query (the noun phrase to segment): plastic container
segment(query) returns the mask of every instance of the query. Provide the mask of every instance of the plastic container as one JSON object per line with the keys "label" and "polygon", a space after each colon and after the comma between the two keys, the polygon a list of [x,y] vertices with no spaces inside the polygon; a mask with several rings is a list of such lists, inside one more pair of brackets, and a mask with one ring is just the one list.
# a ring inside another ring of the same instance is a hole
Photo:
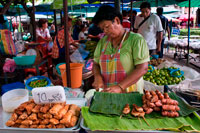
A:
{"label": "plastic container", "polygon": [[56,65],[56,69],[58,74],[61,75],[61,73],[59,67],[61,65],[66,64],[64,63],[60,63]]}
{"label": "plastic container", "polygon": [[9,91],[5,93],[2,97],[2,106],[4,111],[7,112],[13,112],[14,110],[15,109],[21,104],[27,101],[28,101],[29,97],[28,95],[28,91],[25,89],[15,89],[10,91]]}
{"label": "plastic container", "polygon": [[[184,74],[184,72],[178,69],[177,70],[173,70],[170,72],[170,76],[174,77],[178,77],[179,78],[183,76]],[[180,75],[175,75],[175,72],[179,71],[180,71]]]}
{"label": "plastic container", "polygon": [[34,87],[31,87],[29,86],[30,82],[38,80],[46,79],[47,81],[47,85],[46,86],[42,86],[42,87],[46,87],[51,85],[51,82],[49,78],[44,76],[36,76],[29,78],[25,83],[26,88],[29,90],[31,96],[32,95],[31,92],[33,88]]}
{"label": "plastic container", "polygon": [[18,82],[13,82],[15,83],[6,84],[1,87],[1,95],[2,95],[8,91],[19,88],[23,88],[24,90],[25,86],[24,83]]}
{"label": "plastic container", "polygon": [[155,70],[153,69],[155,69],[153,65],[148,65],[148,67],[151,66],[152,68],[152,70],[148,70],[148,72],[151,72]]}
{"label": "plastic container", "polygon": [[31,55],[29,56],[19,56],[13,57],[14,60],[17,65],[33,65],[35,61],[36,57],[36,55]]}
{"label": "plastic container", "polygon": [[[84,65],[79,63],[70,63],[70,70],[71,76],[70,74],[71,80],[71,88],[79,88],[81,86],[82,82],[82,69]],[[65,87],[67,87],[67,83],[66,70],[66,64],[61,65],[59,66],[61,73],[62,80],[64,88]]]}
{"label": "plastic container", "polygon": [[157,59],[159,58],[159,55],[152,55],[152,58]]}

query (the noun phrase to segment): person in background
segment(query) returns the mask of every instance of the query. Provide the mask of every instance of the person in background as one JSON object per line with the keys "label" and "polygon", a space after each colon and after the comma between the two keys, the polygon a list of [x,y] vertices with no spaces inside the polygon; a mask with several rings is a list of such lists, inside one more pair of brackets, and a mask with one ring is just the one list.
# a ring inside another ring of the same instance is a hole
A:
{"label": "person in background", "polygon": [[136,17],[135,23],[134,26],[134,32],[139,33],[143,36],[147,43],[149,48],[150,55],[155,54],[161,50],[162,32],[163,30],[160,18],[155,14],[151,14],[151,6],[149,2],[143,2],[140,6],[141,14],[137,16]]}
{"label": "person in background", "polygon": [[78,37],[81,30],[80,28],[81,24],[81,21],[79,20],[77,20],[73,28],[73,35],[72,36],[74,40],[78,40],[79,38]]}
{"label": "person in background", "polygon": [[129,19],[130,23],[131,21],[132,28],[134,28],[135,19],[137,15],[137,11],[136,10],[132,10],[132,23],[131,20],[131,10],[128,11]]}
{"label": "person in background", "polygon": [[162,24],[163,30],[163,38],[161,44],[161,50],[162,51],[158,52],[159,56],[159,58],[163,58],[163,55],[164,43],[166,35],[166,31],[168,34],[168,40],[170,40],[170,32],[168,20],[167,18],[163,16],[163,8],[162,7],[158,7],[157,10],[157,14],[160,18]]}
{"label": "person in background", "polygon": [[105,35],[98,43],[96,49],[94,53],[94,61],[93,68],[94,80],[93,85],[96,90],[102,87],[104,92],[117,93],[131,92],[135,91],[143,93],[143,89],[144,85],[142,76],[148,71],[149,51],[146,42],[143,37],[139,34],[133,33],[134,32],[129,32],[124,29],[122,25],[122,17],[121,13],[111,6],[107,5],[102,5],[98,10],[92,21],[101,28]]}
{"label": "person in background", "polygon": [[[54,64],[57,65],[58,63],[62,63],[65,62],[65,45],[64,41],[65,43],[64,30],[64,25],[63,25],[60,31],[58,31],[57,35],[55,37],[52,50],[52,56]],[[68,35],[70,47],[70,54],[74,52],[78,47],[77,42],[73,40],[72,36],[70,35],[69,31],[72,26],[72,20],[69,16],[68,18]],[[63,21],[62,24],[64,24],[64,19],[61,20]]]}
{"label": "person in background", "polygon": [[9,26],[8,19],[2,14],[0,14],[0,29],[8,29],[9,31]]}
{"label": "person in background", "polygon": [[92,40],[90,41],[94,41],[98,42],[100,39],[100,34],[104,32],[95,24],[93,23],[89,26],[88,33],[88,38]]}
{"label": "person in background", "polygon": [[52,39],[49,32],[48,25],[48,20],[46,19],[39,19],[38,24],[38,28],[36,30],[36,38],[37,42],[41,42],[50,43],[48,42],[52,41]]}
{"label": "person in background", "polygon": [[85,42],[87,38],[87,36],[85,36],[85,34],[86,28],[84,24],[80,26],[81,32],[80,30],[79,37],[78,38],[79,42]]}
{"label": "person in background", "polygon": [[122,24],[124,28],[128,31],[130,31],[131,23],[129,20],[128,12],[125,10],[123,10],[122,13],[123,19]]}

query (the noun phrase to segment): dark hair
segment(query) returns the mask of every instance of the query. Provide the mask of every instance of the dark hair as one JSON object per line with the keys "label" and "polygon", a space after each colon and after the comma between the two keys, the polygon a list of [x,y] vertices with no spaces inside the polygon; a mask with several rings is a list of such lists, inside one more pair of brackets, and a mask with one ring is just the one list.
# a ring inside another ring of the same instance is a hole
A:
{"label": "dark hair", "polygon": [[[137,15],[137,11],[136,10],[132,10],[132,14],[133,14]],[[131,13],[131,10],[129,10],[128,13]]]}
{"label": "dark hair", "polygon": [[147,8],[151,9],[151,6],[149,2],[144,2],[140,5],[140,9]]}
{"label": "dark hair", "polygon": [[81,31],[84,27],[85,29],[85,25],[83,24],[80,25],[80,29]]}
{"label": "dark hair", "polygon": [[124,17],[128,15],[128,12],[126,10],[122,10],[122,16]]}
{"label": "dark hair", "polygon": [[162,7],[158,7],[157,10],[156,10],[158,15],[162,15],[163,13],[163,8]]}
{"label": "dark hair", "polygon": [[121,23],[122,23],[122,16],[120,12],[113,7],[108,5],[104,5],[100,7],[96,13],[93,19],[92,18],[93,23],[97,24],[98,25],[101,21],[106,20],[111,20],[111,21],[115,19],[115,17],[118,17],[119,18]]}
{"label": "dark hair", "polygon": [[48,20],[43,18],[41,19],[39,19],[38,23],[38,27],[40,27],[41,28],[43,24],[48,23]]}
{"label": "dark hair", "polygon": [[[61,25],[64,25],[64,16],[63,16],[61,21]],[[72,21],[72,17],[71,19],[68,15],[68,21]]]}
{"label": "dark hair", "polygon": [[3,14],[0,14],[0,24],[2,24],[6,22],[6,20],[4,18]]}

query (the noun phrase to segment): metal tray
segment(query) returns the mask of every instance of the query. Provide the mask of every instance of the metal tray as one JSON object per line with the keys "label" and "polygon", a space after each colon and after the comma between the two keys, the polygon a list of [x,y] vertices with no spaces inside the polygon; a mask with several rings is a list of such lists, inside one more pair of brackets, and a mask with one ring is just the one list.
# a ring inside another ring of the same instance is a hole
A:
{"label": "metal tray", "polygon": [[[173,131],[168,131],[154,130],[118,130],[104,131],[92,131],[87,127],[84,125],[84,118],[83,117],[81,118],[80,127],[89,133],[95,132],[96,133],[100,133],[107,132],[105,133],[110,132],[120,132],[124,133],[127,132],[136,133],[140,132],[145,133],[158,133],[156,132],[163,133],[178,133]],[[183,98],[179,96],[178,97],[180,98],[187,104],[190,106],[192,105],[188,104],[188,102]],[[199,116],[200,116],[197,112],[192,112],[195,114]]]}
{"label": "metal tray", "polygon": [[[70,132],[74,133],[79,132],[80,128],[80,124],[82,117],[80,116],[78,121],[76,125],[77,126],[75,126],[71,128],[66,128],[50,129],[45,129],[29,128],[19,128],[7,127],[5,124],[10,117],[12,113],[10,113],[4,112],[1,104],[1,99],[0,102],[0,133],[41,133],[58,132]],[[82,101],[82,103],[77,105],[80,106],[85,106],[86,102],[85,104],[86,100],[83,98],[69,98],[71,99],[67,99],[67,104],[77,104],[77,103]]]}

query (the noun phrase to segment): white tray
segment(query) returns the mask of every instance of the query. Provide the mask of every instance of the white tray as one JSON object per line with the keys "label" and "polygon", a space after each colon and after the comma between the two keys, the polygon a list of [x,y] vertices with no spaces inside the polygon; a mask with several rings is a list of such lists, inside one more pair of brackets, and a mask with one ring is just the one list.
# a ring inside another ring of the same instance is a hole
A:
{"label": "white tray", "polygon": [[[77,123],[74,127],[70,128],[66,128],[50,129],[46,129],[48,128],[44,129],[30,128],[19,128],[7,127],[5,124],[11,116],[12,113],[10,113],[4,112],[2,107],[0,103],[0,133],[38,133],[42,132],[40,133],[58,132],[79,132],[80,128],[80,122],[82,117],[80,115],[80,117]],[[67,99],[67,104],[75,104],[81,107],[86,105],[86,99],[82,98],[69,98],[71,99]]]}

